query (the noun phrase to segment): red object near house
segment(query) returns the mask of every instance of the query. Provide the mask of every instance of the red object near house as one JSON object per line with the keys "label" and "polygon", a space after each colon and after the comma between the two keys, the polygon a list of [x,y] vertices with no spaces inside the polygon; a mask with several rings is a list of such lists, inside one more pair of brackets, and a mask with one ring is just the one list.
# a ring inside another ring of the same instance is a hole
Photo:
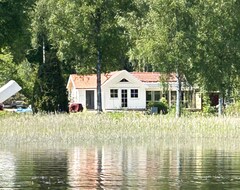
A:
{"label": "red object near house", "polygon": [[69,112],[82,112],[83,111],[83,107],[82,104],[78,103],[73,103],[69,105]]}
{"label": "red object near house", "polygon": [[0,103],[0,111],[3,111],[4,106],[2,106],[4,105]]}

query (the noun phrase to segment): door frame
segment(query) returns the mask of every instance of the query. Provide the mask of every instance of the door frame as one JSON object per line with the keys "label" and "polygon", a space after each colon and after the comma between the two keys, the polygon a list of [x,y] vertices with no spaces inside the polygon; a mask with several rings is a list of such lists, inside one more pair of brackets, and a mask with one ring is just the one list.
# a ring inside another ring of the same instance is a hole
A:
{"label": "door frame", "polygon": [[127,108],[128,106],[128,90],[126,89],[121,89],[121,107],[123,108]]}
{"label": "door frame", "polygon": [[89,109],[94,109],[95,105],[94,104],[95,100],[94,102],[94,90],[86,90],[86,108]]}

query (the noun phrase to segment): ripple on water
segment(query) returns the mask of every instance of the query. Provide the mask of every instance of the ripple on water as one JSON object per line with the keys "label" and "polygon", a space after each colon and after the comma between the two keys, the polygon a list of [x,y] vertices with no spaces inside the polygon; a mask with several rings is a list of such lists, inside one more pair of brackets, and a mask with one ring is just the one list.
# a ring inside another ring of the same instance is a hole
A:
{"label": "ripple on water", "polygon": [[240,183],[240,151],[236,150],[232,151],[228,150],[209,149],[197,147],[185,149],[164,147],[159,146],[154,148],[146,146],[122,146],[116,147],[112,146],[94,147],[81,147],[59,150],[42,150],[20,151],[22,150],[8,151],[5,150],[0,152],[0,187],[4,189],[67,189],[71,190],[78,189],[120,189],[124,188],[129,189],[193,189],[234,188]]}

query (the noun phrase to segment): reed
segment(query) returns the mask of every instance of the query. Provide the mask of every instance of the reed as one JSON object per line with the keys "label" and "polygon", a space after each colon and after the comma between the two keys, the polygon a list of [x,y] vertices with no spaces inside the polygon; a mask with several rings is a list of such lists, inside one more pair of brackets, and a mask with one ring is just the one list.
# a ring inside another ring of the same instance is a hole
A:
{"label": "reed", "polygon": [[157,142],[171,143],[176,142],[182,144],[187,143],[208,141],[227,142],[237,142],[238,138],[240,135],[240,117],[214,117],[192,116],[177,118],[166,115],[147,115],[137,112],[106,113],[100,114],[85,112],[87,113],[65,114],[57,114],[47,115],[41,114],[37,115],[23,114],[8,114],[0,117],[0,121],[1,125],[0,130],[0,145],[9,145],[32,144],[36,143],[45,146],[56,144],[97,144],[104,143],[108,144],[115,143],[149,143],[153,144]]}

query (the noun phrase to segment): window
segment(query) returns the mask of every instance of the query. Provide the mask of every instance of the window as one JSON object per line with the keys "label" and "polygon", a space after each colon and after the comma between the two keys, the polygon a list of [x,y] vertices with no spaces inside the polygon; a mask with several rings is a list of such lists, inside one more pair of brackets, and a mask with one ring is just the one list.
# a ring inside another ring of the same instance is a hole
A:
{"label": "window", "polygon": [[154,91],[154,101],[157,101],[155,102],[160,101],[160,91]]}
{"label": "window", "polygon": [[147,103],[151,101],[152,101],[152,92],[150,91],[146,91],[146,101]]}
{"label": "window", "polygon": [[131,89],[131,98],[138,98],[138,89]]}
{"label": "window", "polygon": [[118,98],[118,90],[116,89],[110,89],[110,97],[113,98]]}
{"label": "window", "polygon": [[120,82],[129,82],[127,79],[123,78]]}
{"label": "window", "polygon": [[162,96],[164,95],[159,91],[146,91],[146,99],[147,103],[151,101],[156,102],[160,101]]}
{"label": "window", "polygon": [[171,91],[171,104],[173,104],[173,106],[176,102],[177,94],[176,96],[176,91]]}

